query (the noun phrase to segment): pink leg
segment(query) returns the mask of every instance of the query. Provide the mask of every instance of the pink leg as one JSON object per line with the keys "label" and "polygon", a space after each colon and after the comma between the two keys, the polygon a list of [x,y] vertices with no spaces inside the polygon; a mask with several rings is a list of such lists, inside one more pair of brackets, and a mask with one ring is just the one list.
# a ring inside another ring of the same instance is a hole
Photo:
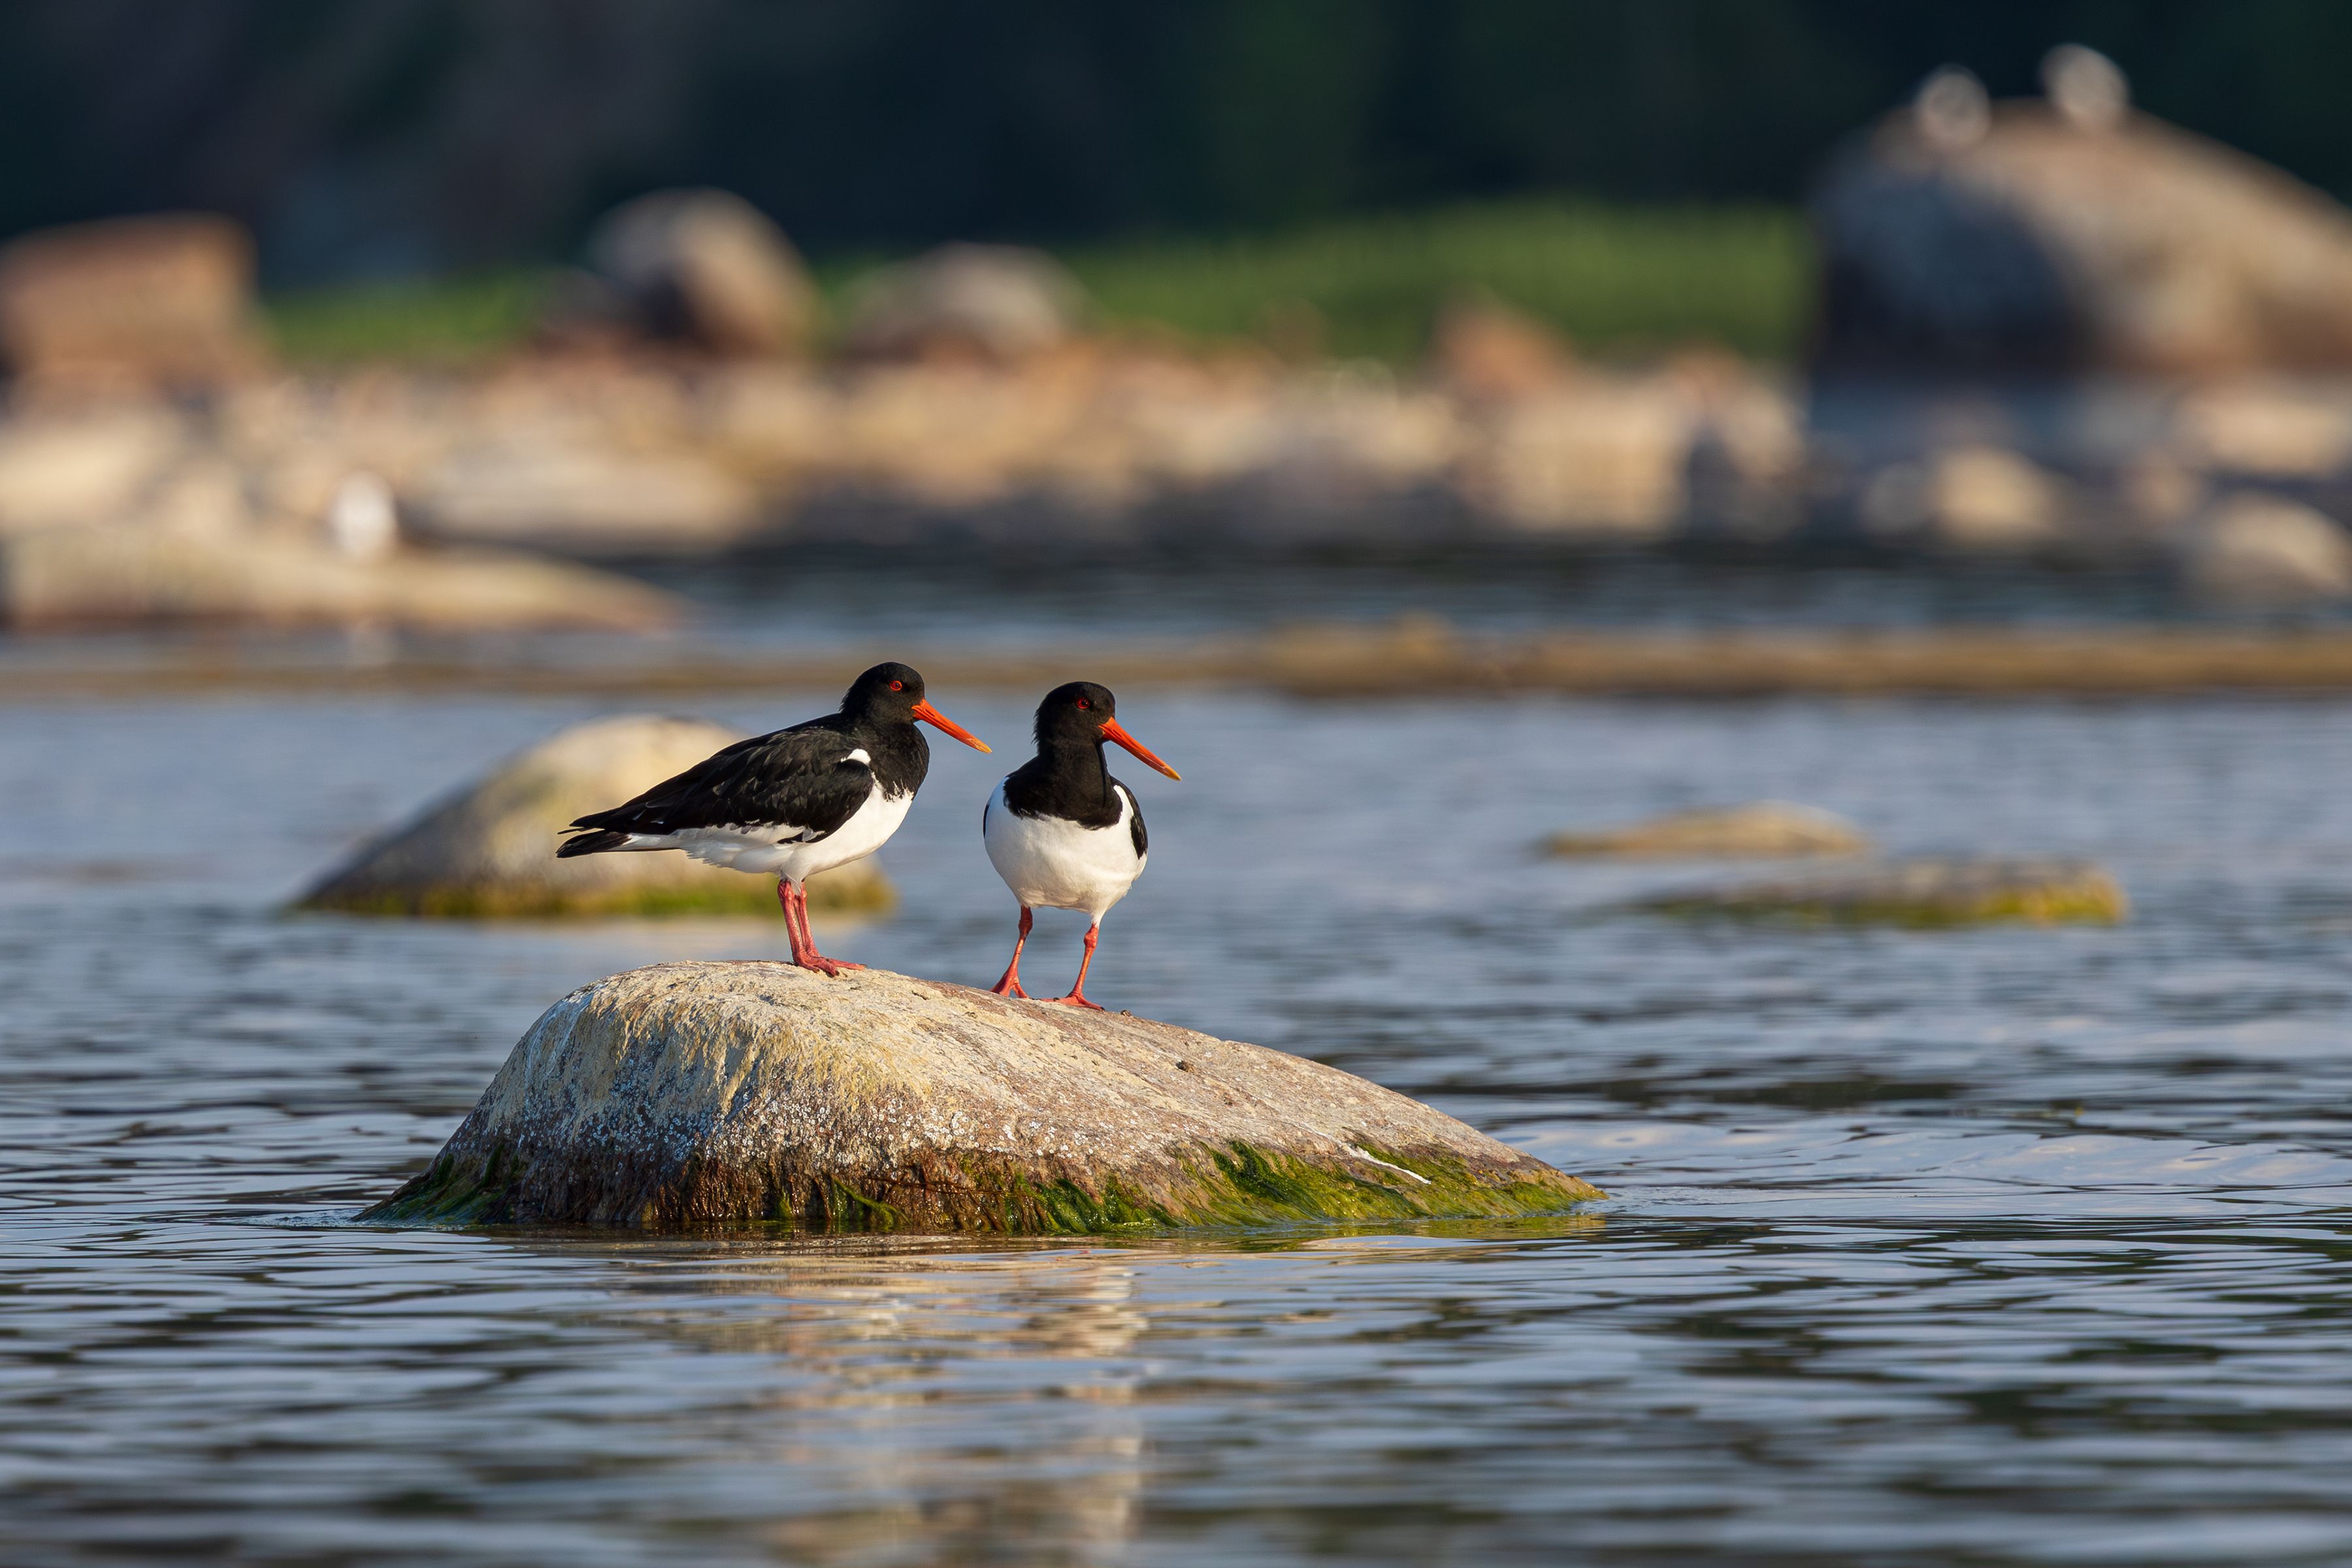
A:
{"label": "pink leg", "polygon": [[830,976],[864,967],[858,964],[826,958],[817,952],[808,926],[804,889],[780,879],[779,894],[787,923],[793,963]]}
{"label": "pink leg", "polygon": [[993,994],[1028,999],[1028,994],[1021,985],[1018,974],[1018,965],[1023,947],[1033,927],[1033,912],[1024,905],[1021,910],[1016,944],[1007,969],[998,983],[990,989]]}
{"label": "pink leg", "polygon": [[1097,946],[1099,924],[1089,926],[1083,940],[1085,952],[1080,969],[1071,993],[1065,996],[1049,999],[1062,1004],[1094,1010],[1105,1010],[1099,1005],[1083,996],[1083,984]]}

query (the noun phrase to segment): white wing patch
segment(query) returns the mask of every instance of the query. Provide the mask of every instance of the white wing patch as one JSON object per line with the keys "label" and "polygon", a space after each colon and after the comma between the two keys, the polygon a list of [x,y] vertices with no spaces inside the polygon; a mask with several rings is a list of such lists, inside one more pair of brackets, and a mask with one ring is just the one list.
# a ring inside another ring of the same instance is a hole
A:
{"label": "white wing patch", "polygon": [[842,761],[842,764],[856,764],[871,766],[871,758],[869,753],[865,748],[853,748]]}

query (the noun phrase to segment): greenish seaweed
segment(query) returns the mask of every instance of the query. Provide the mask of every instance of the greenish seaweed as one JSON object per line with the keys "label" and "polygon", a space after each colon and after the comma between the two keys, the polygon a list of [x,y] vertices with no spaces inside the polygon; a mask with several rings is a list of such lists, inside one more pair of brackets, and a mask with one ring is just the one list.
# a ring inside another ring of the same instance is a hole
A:
{"label": "greenish seaweed", "polygon": [[[970,1185],[955,1194],[905,1183],[876,1182],[866,1190],[837,1176],[823,1178],[796,1215],[787,1183],[743,1220],[826,1231],[995,1231],[1015,1235],[1086,1235],[1353,1221],[1522,1217],[1564,1214],[1599,1191],[1557,1172],[1528,1179],[1497,1179],[1456,1158],[1366,1149],[1360,1171],[1336,1158],[1330,1165],[1238,1141],[1195,1150],[1163,1192],[1147,1193],[1114,1175],[1092,1188],[1068,1177],[1043,1181],[1027,1170],[1004,1164],[964,1165]],[[360,1216],[364,1221],[394,1225],[461,1226],[504,1219],[523,1166],[502,1143],[473,1161],[443,1154],[426,1172]],[[688,1171],[676,1184],[681,1193],[696,1188],[700,1172]]]}

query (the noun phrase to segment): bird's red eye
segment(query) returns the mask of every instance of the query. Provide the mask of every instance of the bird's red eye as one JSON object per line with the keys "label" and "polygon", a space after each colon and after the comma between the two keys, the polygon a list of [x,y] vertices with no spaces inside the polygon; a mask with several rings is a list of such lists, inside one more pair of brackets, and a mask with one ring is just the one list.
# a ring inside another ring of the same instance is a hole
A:
{"label": "bird's red eye", "polygon": [[904,689],[904,682],[893,679],[889,683],[889,689],[894,691],[900,691]]}
{"label": "bird's red eye", "polygon": [[1081,698],[1076,700],[1076,706],[1080,710],[1088,710],[1091,705],[1087,700]]}

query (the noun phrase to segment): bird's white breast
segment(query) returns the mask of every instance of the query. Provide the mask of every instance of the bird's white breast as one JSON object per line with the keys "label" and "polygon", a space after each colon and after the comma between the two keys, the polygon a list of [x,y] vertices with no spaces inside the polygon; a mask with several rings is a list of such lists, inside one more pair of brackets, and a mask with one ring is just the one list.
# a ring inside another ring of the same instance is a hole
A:
{"label": "bird's white breast", "polygon": [[983,840],[993,867],[1024,906],[1081,910],[1096,919],[1124,897],[1143,869],[1149,857],[1136,852],[1131,831],[1136,804],[1124,786],[1115,786],[1122,809],[1116,824],[1093,829],[1061,817],[1019,816],[1007,807],[1001,783],[983,814]]}

